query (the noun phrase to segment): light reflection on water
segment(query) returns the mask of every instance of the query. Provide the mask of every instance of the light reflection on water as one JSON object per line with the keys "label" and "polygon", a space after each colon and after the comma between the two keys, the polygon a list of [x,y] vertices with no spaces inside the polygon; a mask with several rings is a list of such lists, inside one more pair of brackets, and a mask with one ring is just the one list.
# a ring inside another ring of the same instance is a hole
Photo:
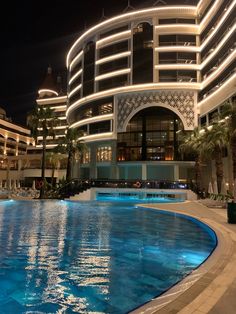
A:
{"label": "light reflection on water", "polygon": [[125,313],[152,298],[168,288],[194,268],[208,256],[215,244],[214,239],[200,226],[190,221],[174,216],[161,214],[156,211],[140,209],[130,204],[117,204],[92,202],[83,204],[57,201],[31,202],[27,201],[13,202],[0,202],[0,313],[26,313],[32,311],[37,311],[41,313]]}

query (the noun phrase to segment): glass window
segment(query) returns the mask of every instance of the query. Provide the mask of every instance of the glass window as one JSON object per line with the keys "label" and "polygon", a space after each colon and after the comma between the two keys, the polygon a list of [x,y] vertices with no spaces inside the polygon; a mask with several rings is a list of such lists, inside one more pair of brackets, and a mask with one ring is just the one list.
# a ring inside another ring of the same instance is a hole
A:
{"label": "glass window", "polygon": [[91,123],[89,126],[89,134],[96,134],[100,133],[109,132],[111,131],[111,124],[109,119],[108,121],[104,121],[95,123]]}
{"label": "glass window", "polygon": [[125,40],[118,43],[115,43],[108,46],[104,47],[99,50],[99,57],[102,58],[111,55],[116,54],[122,52],[128,51],[128,40]]}
{"label": "glass window", "polygon": [[86,96],[94,92],[94,84],[95,64],[95,43],[93,42],[89,42],[86,46],[84,50],[84,62],[83,81],[83,96]]}
{"label": "glass window", "polygon": [[100,65],[99,66],[99,71],[98,69],[99,74],[103,74],[118,70],[122,69],[126,69],[128,66],[128,58],[126,57],[124,58],[120,58],[116,60],[110,61],[112,62],[107,62]]}
{"label": "glass window", "polygon": [[140,83],[153,82],[153,26],[148,23],[141,23],[134,29],[133,42],[133,83],[136,84]]}
{"label": "glass window", "polygon": [[148,160],[178,160],[180,157],[178,151],[178,131],[183,130],[183,124],[176,114],[170,110],[160,107],[152,107],[143,110],[136,114],[129,122],[126,132],[122,133],[118,133],[117,148],[117,157],[118,161]]}
{"label": "glass window", "polygon": [[96,154],[97,160],[98,162],[111,161],[112,159],[112,150],[111,146],[101,146],[103,147],[98,147],[97,150],[97,156]]}
{"label": "glass window", "polygon": [[91,158],[90,153],[90,149],[88,149],[84,152],[83,152],[81,160],[81,163],[84,164],[90,163],[90,156]]}

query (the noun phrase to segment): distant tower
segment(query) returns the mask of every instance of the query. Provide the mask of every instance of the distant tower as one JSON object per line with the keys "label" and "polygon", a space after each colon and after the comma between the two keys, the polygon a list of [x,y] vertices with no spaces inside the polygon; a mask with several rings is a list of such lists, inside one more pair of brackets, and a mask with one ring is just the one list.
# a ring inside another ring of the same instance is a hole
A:
{"label": "distant tower", "polygon": [[63,93],[62,83],[62,79],[61,75],[58,75],[57,78],[56,82],[57,86],[58,95],[62,95]]}
{"label": "distant tower", "polygon": [[58,88],[56,83],[52,75],[52,68],[49,66],[47,70],[47,74],[38,92],[39,96],[39,98],[43,98],[52,97],[58,96]]}

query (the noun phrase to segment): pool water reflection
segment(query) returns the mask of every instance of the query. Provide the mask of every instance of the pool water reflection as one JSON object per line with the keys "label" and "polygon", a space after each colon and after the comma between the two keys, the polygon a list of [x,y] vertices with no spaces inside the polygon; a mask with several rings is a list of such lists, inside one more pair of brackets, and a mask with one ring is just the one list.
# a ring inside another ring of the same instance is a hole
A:
{"label": "pool water reflection", "polygon": [[126,313],[139,306],[162,293],[197,267],[210,255],[216,244],[216,238],[212,231],[198,222],[178,215],[166,214],[156,210],[137,208],[134,203],[90,202],[83,203],[59,201],[1,201],[0,206],[0,313]]}

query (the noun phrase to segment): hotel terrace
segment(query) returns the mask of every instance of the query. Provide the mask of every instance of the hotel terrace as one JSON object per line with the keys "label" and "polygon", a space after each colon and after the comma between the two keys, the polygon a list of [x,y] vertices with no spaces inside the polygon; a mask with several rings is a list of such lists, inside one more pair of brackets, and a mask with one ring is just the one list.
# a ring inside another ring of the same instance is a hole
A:
{"label": "hotel terrace", "polygon": [[[66,62],[68,70],[68,105],[66,113],[69,126],[85,132],[83,138],[89,149],[83,159],[81,167],[81,177],[102,179],[185,180],[191,179],[193,174],[193,161],[182,160],[177,148],[182,130],[191,131],[197,126],[201,127],[210,125],[214,114],[219,111],[222,103],[234,95],[236,86],[235,59],[235,32],[236,0],[200,0],[196,6],[183,5],[173,6],[166,5],[131,11],[106,20],[90,28],[77,39],[67,54]],[[229,159],[225,158],[225,174],[227,181],[232,181]],[[208,181],[214,172],[209,166],[203,173]],[[74,172],[74,178],[79,175]]]}

